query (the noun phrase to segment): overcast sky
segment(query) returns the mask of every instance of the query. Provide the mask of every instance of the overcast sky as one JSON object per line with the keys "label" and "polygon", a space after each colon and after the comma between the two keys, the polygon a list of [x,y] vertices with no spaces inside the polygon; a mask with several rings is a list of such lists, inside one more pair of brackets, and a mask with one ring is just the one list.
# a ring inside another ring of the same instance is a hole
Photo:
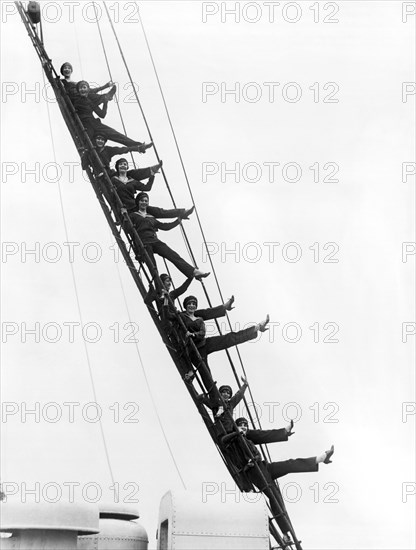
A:
{"label": "overcast sky", "polygon": [[[262,320],[268,312],[275,325],[257,341],[239,347],[263,428],[281,427],[293,416],[296,434],[285,444],[269,446],[273,460],[317,455],[335,444],[334,462],[315,473],[288,476],[280,481],[297,534],[309,549],[414,549],[414,386],[414,213],[415,27],[414,2],[282,2],[273,9],[262,2],[239,3],[234,14],[226,12],[235,2],[141,2],[140,11],[224,298],[235,295],[236,307],[229,316],[234,329]],[[186,488],[202,493],[208,482],[234,487],[145,308],[125,265],[117,258],[114,242],[93,192],[78,166],[78,156],[49,87],[44,88],[41,66],[12,2],[2,2],[2,326],[3,356],[2,481],[17,489],[13,499],[22,499],[25,488],[52,486],[68,495],[67,482],[79,482],[74,495],[81,500],[87,484],[102,491],[101,500],[115,500],[99,424],[90,420],[100,411],[114,481],[120,485],[120,500],[136,500],[153,549],[160,497],[168,490],[183,488],[158,421],[159,416]],[[108,3],[113,20],[177,204],[192,205],[133,1]],[[74,78],[102,84],[110,80],[90,2],[43,2],[44,45],[57,70],[65,60],[74,65]],[[99,3],[103,36],[129,137],[150,140],[105,14]],[[226,356],[221,352],[209,358],[215,381],[236,386]],[[195,215],[185,226],[200,268],[209,269]],[[151,193],[152,204],[168,207],[172,202],[160,174]],[[179,229],[158,236],[188,258]],[[115,103],[110,103],[105,123],[122,130]],[[214,304],[221,302],[212,274],[205,283]],[[142,167],[155,164],[154,151],[136,157]],[[199,282],[189,288],[206,305]],[[73,267],[82,320],[79,315],[70,259]],[[177,285],[184,277],[172,267]],[[243,372],[233,349],[238,374]],[[39,416],[24,413],[38,407]]]}

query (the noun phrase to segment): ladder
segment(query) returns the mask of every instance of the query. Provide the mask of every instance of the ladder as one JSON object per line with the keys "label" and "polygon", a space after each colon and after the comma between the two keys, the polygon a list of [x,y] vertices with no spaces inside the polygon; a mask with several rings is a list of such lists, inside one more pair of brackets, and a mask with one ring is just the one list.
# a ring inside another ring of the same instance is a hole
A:
{"label": "ladder", "polygon": [[[249,487],[254,490],[244,473],[235,466],[232,452],[221,448],[218,442],[218,426],[213,421],[198,397],[198,393],[192,382],[187,380],[185,374],[194,368],[187,351],[191,346],[200,363],[196,374],[203,372],[203,379],[210,381],[211,386],[204,390],[221,403],[221,397],[208,369],[199,354],[195,344],[185,338],[186,329],[180,316],[176,311],[176,321],[168,337],[165,327],[156,309],[146,302],[149,294],[145,281],[150,288],[162,289],[162,282],[128,214],[119,215],[124,207],[93,144],[83,126],[45,49],[42,34],[37,32],[37,24],[42,22],[35,19],[24,7],[22,1],[15,1],[16,6],[44,70],[46,76],[55,94],[59,108],[81,158],[87,154],[90,161],[89,165],[82,163],[102,210],[127,266],[154,323],[213,441],[230,474],[241,491],[247,491]],[[286,509],[278,484],[273,482],[274,507],[280,510],[280,514],[269,518],[270,533],[278,544],[278,548],[289,550],[294,547],[298,550],[302,550],[301,543],[297,538]],[[294,542],[285,542],[277,522],[283,520]],[[262,479],[264,488],[270,484],[254,460],[254,467]],[[245,446],[244,438],[238,435],[240,445]],[[199,384],[204,388],[204,383],[197,377]],[[247,454],[251,455],[251,451],[246,447]]]}

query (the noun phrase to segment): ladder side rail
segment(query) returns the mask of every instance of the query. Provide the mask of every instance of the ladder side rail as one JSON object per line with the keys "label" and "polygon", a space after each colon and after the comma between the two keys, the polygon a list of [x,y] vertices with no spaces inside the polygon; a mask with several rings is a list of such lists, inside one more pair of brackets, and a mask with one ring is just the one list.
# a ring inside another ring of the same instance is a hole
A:
{"label": "ladder side rail", "polygon": [[[192,385],[186,384],[188,391],[205,423],[211,436],[219,451],[217,434],[215,429],[215,425],[211,420],[211,423],[207,422],[205,410],[202,404],[198,402],[196,392]],[[278,500],[273,493],[272,497],[274,506],[280,510],[280,516],[285,518],[288,524],[289,529],[295,542],[297,540],[295,535],[285,506],[281,494],[279,486],[273,482],[273,484],[276,488],[280,497]],[[181,361],[172,349],[167,348],[179,372],[183,371],[184,364],[188,367],[190,363]],[[160,333],[163,340],[166,336],[155,309],[151,313],[154,321]],[[270,486],[270,482],[265,477],[258,464],[254,461],[254,468],[262,481],[263,487]],[[250,458],[255,459],[251,451],[242,435],[237,430],[238,438],[245,449]],[[144,287],[141,280],[138,276],[133,263],[133,269],[140,283],[140,289],[143,299],[147,294],[146,290]],[[238,485],[239,485],[231,463],[229,466],[227,459],[223,458],[230,473]],[[227,411],[230,416],[235,428],[237,428],[231,414]],[[111,225],[116,226],[109,215],[109,221]],[[137,239],[142,247],[144,246],[137,234]],[[179,315],[177,316],[185,329],[183,322]],[[199,354],[194,342],[191,342],[198,354]],[[95,189],[94,181],[92,177],[90,179]],[[131,221],[127,214],[127,219],[131,225]],[[198,357],[204,365],[201,356]],[[99,189],[95,190],[99,194]],[[187,342],[182,342],[185,346]],[[89,174],[92,176],[91,171]]]}
{"label": "ladder side rail", "polygon": [[[42,64],[44,70],[51,85],[54,90],[61,113],[76,146],[80,143],[88,147],[84,148],[93,156],[94,160],[102,170],[102,175],[106,180],[112,191],[117,204],[121,210],[123,205],[108,175],[102,162],[78,116],[72,103],[66,93],[61,81],[45,51],[44,47],[27,16],[20,1],[15,3]],[[87,169],[88,176],[123,256],[143,299],[147,296],[147,292],[128,251],[125,242],[120,235],[109,210],[104,203],[105,197],[96,183],[93,171]],[[197,399],[197,393],[191,384],[185,384],[207,428],[231,475],[235,480],[235,473],[219,448],[215,425],[206,413],[204,407]],[[141,254],[147,260],[148,264],[140,262],[143,268],[147,267],[153,277],[149,280],[160,280],[156,269],[153,265],[147,252],[127,213],[123,220],[123,229],[126,234],[126,225],[132,237],[133,248],[138,248]],[[181,360],[171,348],[167,346],[169,352],[180,373],[183,368],[184,362],[187,367],[189,362]],[[166,336],[157,313],[154,309],[151,316],[164,342]],[[283,498],[280,502],[273,496],[276,505],[282,510],[281,515],[287,519],[291,527],[287,512],[284,507]],[[210,374],[194,343],[190,342],[203,368]],[[260,475],[265,486],[269,484],[258,466],[254,461],[254,467]],[[176,311],[176,317],[183,329],[187,330],[180,316]],[[215,382],[213,380],[213,387],[206,389],[219,395]],[[291,529],[291,533],[294,539],[296,546],[300,549],[299,543]],[[241,435],[239,440],[246,445]],[[189,345],[188,342],[183,341],[184,346]],[[215,320],[218,330],[219,326],[217,320]],[[249,448],[247,452],[252,454]],[[280,490],[277,486],[280,496]]]}
{"label": "ladder side rail", "polygon": [[[117,204],[120,209],[124,206],[119,197],[107,173],[97,152],[79,118],[72,103],[69,98],[53,66],[52,62],[47,55],[45,50],[38,37],[33,31],[32,25],[28,20],[27,15],[21,7],[21,1],[20,3],[19,10],[23,20],[30,33],[33,42],[38,46],[37,51],[42,63],[43,68],[54,91],[61,110],[65,114],[64,119],[68,127],[73,138],[82,135],[86,148],[93,157],[95,161],[102,171],[107,183],[112,191]],[[148,263],[147,267],[152,264],[146,250],[137,233],[131,221],[130,217],[126,213],[124,221],[139,247],[140,253],[144,256]],[[189,342],[201,366],[210,377],[210,374],[195,345],[194,342]],[[162,285],[156,269],[149,269],[154,279]],[[187,330],[181,318],[177,313],[177,320],[184,330]],[[219,398],[219,392],[212,388],[205,388],[209,391],[213,390]],[[67,109],[71,112],[72,120],[68,113]]]}

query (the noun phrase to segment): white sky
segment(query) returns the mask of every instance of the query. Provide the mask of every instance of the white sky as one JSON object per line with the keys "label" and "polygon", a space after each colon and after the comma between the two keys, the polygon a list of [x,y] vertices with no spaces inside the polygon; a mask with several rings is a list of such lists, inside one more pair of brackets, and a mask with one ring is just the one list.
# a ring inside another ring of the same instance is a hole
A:
{"label": "white sky", "polygon": [[[414,162],[414,96],[402,101],[402,82],[415,82],[414,60],[415,15],[402,22],[402,10],[413,10],[412,2],[338,2],[339,12],[331,16],[335,3],[299,2],[277,6],[273,23],[263,2],[257,2],[258,22],[253,22],[255,7],[240,3],[240,23],[222,13],[224,2],[217,3],[218,12],[203,22],[203,2],[141,2],[142,16],[206,236],[225,298],[234,293],[237,307],[231,314],[232,325],[259,321],[268,312],[277,326],[258,341],[239,347],[264,428],[284,425],[283,413],[301,415],[289,444],[269,446],[274,460],[315,455],[335,444],[334,463],[315,474],[294,475],[280,481],[291,499],[297,487],[301,498],[287,506],[298,535],[309,549],[414,549],[414,495],[403,502],[403,484],[414,482],[414,415],[402,420],[403,403],[414,402],[414,335],[402,342],[402,323],[414,323],[414,255],[402,262],[402,243],[414,241],[414,175],[402,182],[402,162]],[[3,400],[18,412],[2,419],[2,482],[17,483],[19,499],[25,487],[50,483],[80,482],[75,497],[88,482],[100,484],[104,500],[112,500],[111,483],[98,424],[85,421],[80,409],[94,398],[80,327],[70,343],[68,322],[80,323],[77,308],[55,170],[40,64],[11,1],[2,3],[2,238],[4,245],[2,263]],[[77,154],[55,103],[49,105],[69,242],[76,242],[73,264],[83,321],[99,325],[102,337],[87,347],[114,478],[121,488],[128,482],[138,484],[140,516],[154,548],[159,500],[165,491],[182,487],[161,432],[134,344],[114,341],[114,323],[118,323],[122,340],[129,317],[123,298],[125,292],[132,321],[139,325],[139,349],[156,406],[187,489],[200,491],[204,482],[232,483],[152,323],[125,266],[114,262],[113,241],[93,192],[77,166],[71,179],[68,163],[77,162]],[[116,28],[176,200],[183,207],[191,204],[139,23],[122,21],[134,10],[134,2],[120,2]],[[109,80],[96,25],[84,19],[92,17],[92,3],[72,3],[75,24],[71,24],[69,5],[44,2],[44,44],[57,69],[67,59],[74,64],[74,77],[102,84]],[[100,18],[129,136],[149,140],[138,109],[127,97],[131,90],[105,15]],[[57,402],[63,419],[53,424],[42,413],[37,423],[32,415],[21,421],[23,406],[32,407]],[[209,360],[216,380],[235,385],[224,354],[217,354]],[[229,173],[222,182],[220,172],[203,180],[203,163],[230,169],[239,162],[242,174],[239,183]],[[200,267],[206,268],[195,215],[186,225]],[[240,98],[215,94],[202,98],[203,82],[219,89],[240,83]],[[159,175],[150,198],[154,205],[169,206],[169,196]],[[186,256],[178,230],[159,237]],[[124,423],[130,401],[138,404],[137,423]],[[104,123],[122,129],[114,102]],[[38,343],[32,334],[23,342],[24,327],[33,328],[38,322],[41,332]],[[80,402],[72,424],[64,402]],[[322,261],[335,247],[323,248],[326,243],[335,243],[337,264]],[[205,282],[214,302],[220,302],[212,276]],[[295,337],[287,323],[296,323],[303,333],[297,342],[284,341]],[[332,171],[329,161],[338,165],[337,182],[322,182]],[[257,182],[247,180],[255,174],[246,164],[255,162],[262,170]],[[302,171],[299,181],[284,181],[295,176],[288,163],[297,163]],[[155,163],[153,151],[138,159],[143,167]],[[94,263],[81,253],[86,244],[91,259],[98,247],[102,257]],[[270,183],[265,163],[280,163]],[[336,324],[338,343],[323,343]],[[122,419],[116,423],[110,405],[119,403]],[[272,100],[265,82],[280,83]],[[334,88],[337,84],[336,103],[322,102]],[[320,165],[320,181],[315,183],[310,165]],[[63,330],[59,341],[51,344],[54,326]],[[190,288],[205,303],[198,282]],[[46,261],[58,250],[63,254],[59,261]],[[326,502],[335,486],[337,503]],[[297,102],[288,101],[296,90],[302,94]],[[295,249],[294,242],[302,258],[291,263]],[[39,255],[25,255],[39,243]],[[321,253],[314,263],[313,244]],[[172,268],[177,284],[184,278]],[[45,339],[41,329],[51,324]],[[324,16],[340,22],[323,23]],[[247,101],[260,91],[257,102]],[[131,493],[121,489],[121,499]]]}

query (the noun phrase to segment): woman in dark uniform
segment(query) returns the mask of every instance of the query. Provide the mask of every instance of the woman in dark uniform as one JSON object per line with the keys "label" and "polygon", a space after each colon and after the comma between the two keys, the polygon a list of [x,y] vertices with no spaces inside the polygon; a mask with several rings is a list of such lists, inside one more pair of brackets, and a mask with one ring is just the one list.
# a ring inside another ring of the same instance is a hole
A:
{"label": "woman in dark uniform", "polygon": [[[81,121],[91,140],[93,140],[95,134],[104,135],[107,139],[129,147],[141,146],[143,143],[130,138],[108,126],[102,124],[99,118],[94,117],[94,113],[101,118],[105,118],[107,111],[108,100],[103,94],[102,96],[95,94],[91,96],[89,83],[85,81],[79,81],[76,86],[79,95],[75,97],[73,101],[74,107]],[[99,107],[102,103],[103,107]]]}
{"label": "woman in dark uniform", "polygon": [[200,279],[208,276],[210,273],[205,273],[191,265],[182,258],[165,243],[159,240],[156,234],[157,230],[162,230],[166,231],[172,229],[180,224],[180,222],[193,212],[193,208],[184,211],[183,215],[173,222],[167,223],[162,223],[153,215],[148,212],[149,206],[149,198],[147,193],[142,192],[136,197],[136,202],[138,209],[129,215],[133,224],[153,264],[153,267],[157,268],[154,253],[170,261],[188,278],[195,278]]}
{"label": "woman in dark uniform", "polygon": [[[60,67],[60,72],[63,77],[61,81],[63,85],[72,102],[77,95],[78,97],[77,85],[77,81],[72,80],[73,67],[70,62],[66,62]],[[116,87],[111,80],[109,82],[102,86],[94,88],[90,88],[91,95],[96,94],[101,91],[111,87],[111,90],[103,96],[110,100],[111,100],[116,92]]]}

